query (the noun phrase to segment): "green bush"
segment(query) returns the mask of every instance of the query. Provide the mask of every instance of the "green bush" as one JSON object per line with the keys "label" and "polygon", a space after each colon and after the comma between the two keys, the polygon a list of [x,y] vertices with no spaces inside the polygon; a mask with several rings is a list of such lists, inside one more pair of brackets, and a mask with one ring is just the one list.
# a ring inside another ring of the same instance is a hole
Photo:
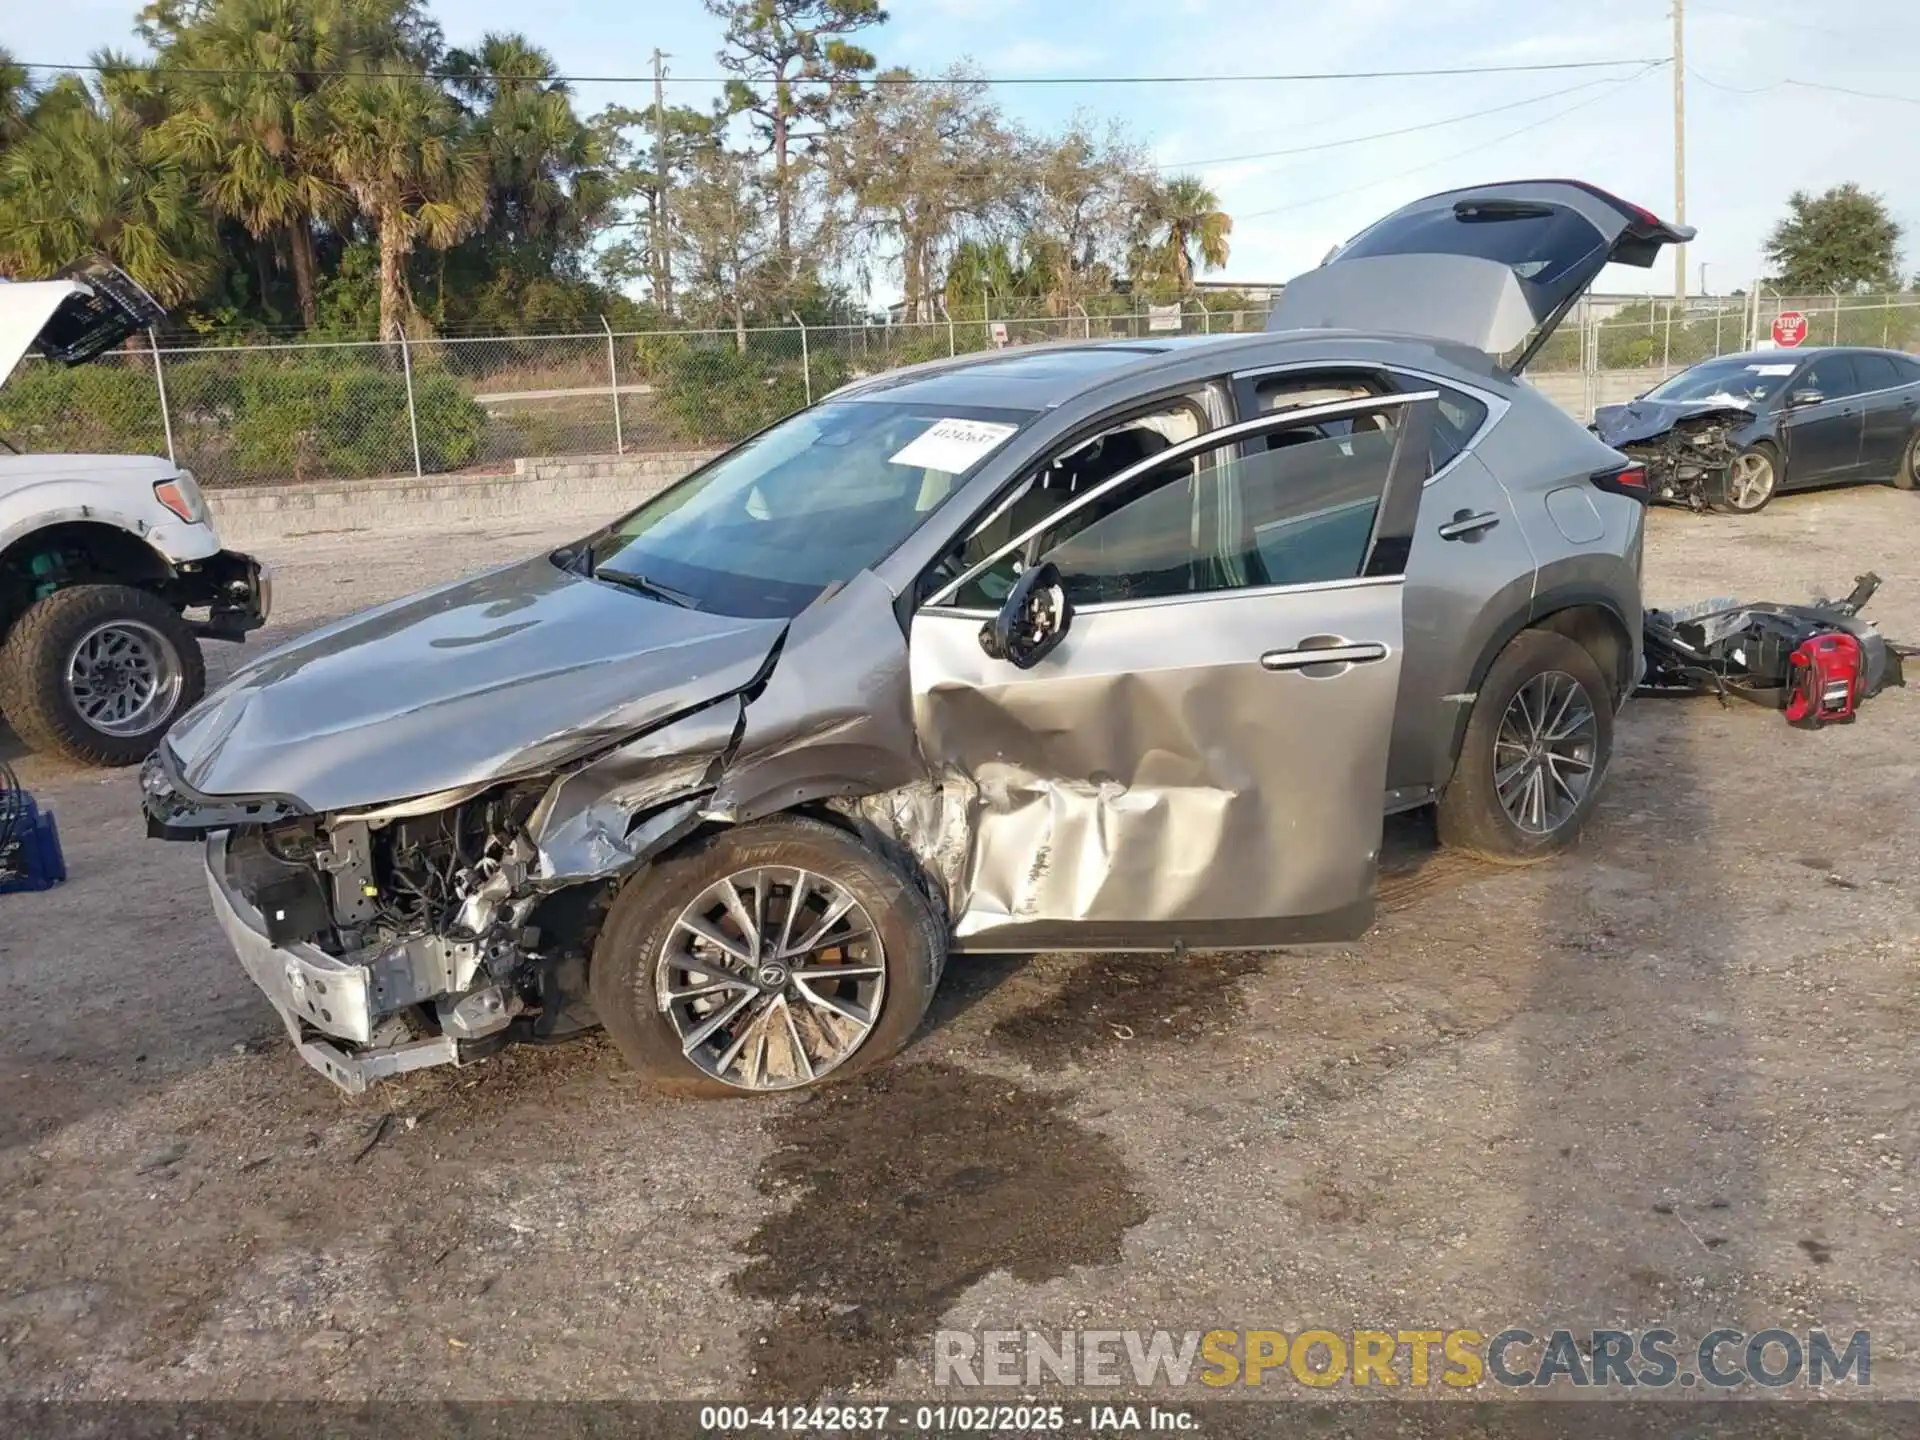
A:
{"label": "green bush", "polygon": [[651,343],[640,355],[641,366],[653,385],[656,411],[679,440],[693,445],[731,444],[806,406],[809,390],[816,400],[845,382],[849,374],[844,357],[831,351],[813,354],[804,370],[799,356],[770,358],[725,343],[705,344],[670,341]]}

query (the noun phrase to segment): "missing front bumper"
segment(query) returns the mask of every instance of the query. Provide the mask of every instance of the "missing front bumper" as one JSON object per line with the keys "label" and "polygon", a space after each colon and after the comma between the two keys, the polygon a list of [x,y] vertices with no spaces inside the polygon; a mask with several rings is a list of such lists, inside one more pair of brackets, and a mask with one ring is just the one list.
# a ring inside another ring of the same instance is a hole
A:
{"label": "missing front bumper", "polygon": [[195,633],[203,638],[238,641],[265,624],[271,613],[273,584],[271,568],[248,554],[224,549],[184,570],[181,576],[184,603],[191,608],[207,607],[208,619],[191,623]]}
{"label": "missing front bumper", "polygon": [[268,936],[265,917],[228,882],[228,836],[222,831],[208,838],[206,859],[209,887],[217,919],[247,974],[274,1007],[302,1059],[348,1094],[361,1094],[373,1081],[428,1067],[460,1062],[459,1041],[444,1035],[375,1047],[374,976],[368,966],[343,961],[307,944],[276,945]]}

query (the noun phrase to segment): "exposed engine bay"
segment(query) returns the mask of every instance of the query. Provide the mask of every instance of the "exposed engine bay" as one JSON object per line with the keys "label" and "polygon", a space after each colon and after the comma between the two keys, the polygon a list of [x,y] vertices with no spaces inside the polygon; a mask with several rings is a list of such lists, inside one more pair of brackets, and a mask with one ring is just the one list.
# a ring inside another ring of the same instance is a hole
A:
{"label": "exposed engine bay", "polygon": [[1695,511],[1707,511],[1721,503],[1738,447],[1731,438],[1733,431],[1752,420],[1751,413],[1740,409],[1716,409],[1685,416],[1657,434],[1631,440],[1611,438],[1601,429],[1602,438],[1647,470],[1650,493],[1657,500],[1684,505]]}
{"label": "exposed engine bay", "polygon": [[585,886],[544,893],[531,881],[536,854],[525,827],[545,788],[543,784],[505,785],[437,811],[389,819],[301,818],[230,832],[224,842],[224,882],[230,893],[256,910],[272,943],[300,953],[310,949],[368,974],[364,1044],[378,1047],[438,1036],[457,1043],[459,1060],[490,1052],[508,1040],[556,1040],[580,1033],[596,1024],[585,996],[586,955],[603,892]]}

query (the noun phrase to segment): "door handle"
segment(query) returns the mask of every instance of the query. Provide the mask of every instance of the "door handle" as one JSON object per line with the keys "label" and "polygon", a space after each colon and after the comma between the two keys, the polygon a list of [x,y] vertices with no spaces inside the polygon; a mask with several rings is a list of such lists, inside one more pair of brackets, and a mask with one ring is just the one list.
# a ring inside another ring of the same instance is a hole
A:
{"label": "door handle", "polygon": [[1338,636],[1313,636],[1302,640],[1296,648],[1265,652],[1259,661],[1266,670],[1278,672],[1291,671],[1306,672],[1309,678],[1328,678],[1342,673],[1353,664],[1377,662],[1388,658],[1388,646],[1377,642],[1350,642]]}
{"label": "door handle", "polygon": [[1474,513],[1463,509],[1456,511],[1452,519],[1438,527],[1438,533],[1443,540],[1476,539],[1480,533],[1497,525],[1501,517],[1495,512]]}

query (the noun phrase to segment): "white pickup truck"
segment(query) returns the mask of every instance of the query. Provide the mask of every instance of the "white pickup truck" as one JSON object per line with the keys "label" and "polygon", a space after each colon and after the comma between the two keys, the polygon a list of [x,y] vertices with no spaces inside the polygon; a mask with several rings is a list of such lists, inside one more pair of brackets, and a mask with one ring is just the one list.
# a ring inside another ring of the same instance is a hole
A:
{"label": "white pickup truck", "polygon": [[[0,432],[0,714],[26,745],[97,765],[127,765],[145,758],[175,719],[200,699],[206,682],[199,639],[239,640],[264,623],[270,607],[270,577],[253,557],[223,549],[193,475],[167,460],[150,456],[30,453],[34,436]],[[156,321],[161,307],[112,266],[91,264],[56,280],[0,283],[0,384],[34,351],[45,359],[28,363],[83,364]]]}

